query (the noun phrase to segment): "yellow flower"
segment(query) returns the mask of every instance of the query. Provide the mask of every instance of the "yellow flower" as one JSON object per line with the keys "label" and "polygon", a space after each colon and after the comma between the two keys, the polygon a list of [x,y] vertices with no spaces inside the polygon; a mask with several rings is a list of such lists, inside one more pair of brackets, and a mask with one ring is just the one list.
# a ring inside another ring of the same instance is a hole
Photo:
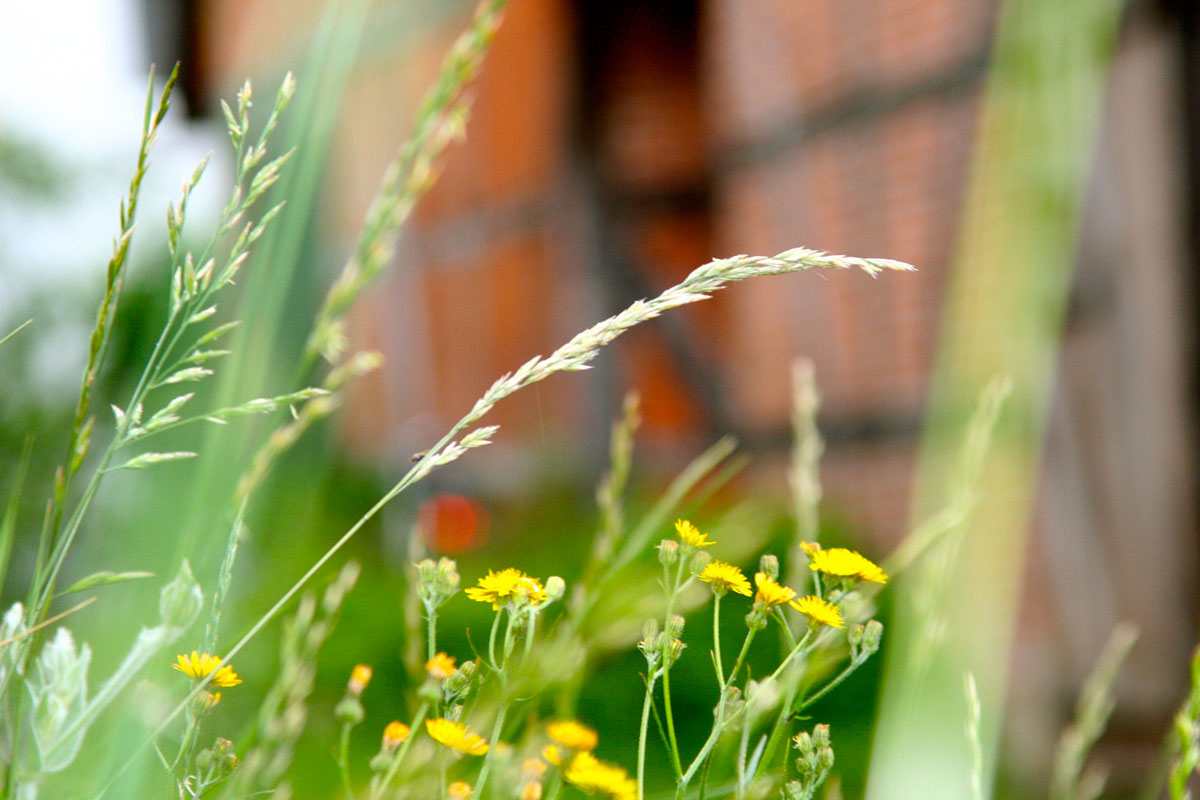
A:
{"label": "yellow flower", "polygon": [[231,665],[225,665],[217,669],[217,665],[221,662],[220,657],[206,653],[201,654],[193,650],[190,656],[181,654],[177,656],[177,663],[171,665],[189,677],[197,680],[205,678],[216,670],[209,684],[217,687],[228,688],[238,685],[243,682],[234,671]]}
{"label": "yellow flower", "polygon": [[637,796],[637,784],[622,767],[599,761],[588,752],[579,752],[574,758],[565,773],[565,780],[588,794],[601,792],[616,800],[634,800]]}
{"label": "yellow flower", "polygon": [[538,780],[532,780],[525,783],[519,800],[542,800],[543,794],[543,788],[542,783]]}
{"label": "yellow flower", "polygon": [[430,677],[436,680],[443,680],[450,677],[456,673],[455,658],[450,656],[443,652],[439,652],[432,658],[426,662],[425,668]]}
{"label": "yellow flower", "polygon": [[820,550],[810,553],[810,569],[838,578],[855,578],[865,581],[883,584],[887,582],[888,577],[881,568],[857,552],[844,548],[832,548],[827,550]]}
{"label": "yellow flower", "polygon": [[714,591],[718,591],[718,586],[723,590],[719,593],[730,590],[749,597],[752,593],[748,580],[738,567],[718,560],[714,560],[705,566],[699,576],[700,580],[713,586]]}
{"label": "yellow flower", "polygon": [[768,607],[773,607],[789,603],[795,596],[795,591],[790,588],[780,584],[763,572],[758,572],[755,576],[757,591],[755,598],[756,602],[762,602]]}
{"label": "yellow flower", "polygon": [[807,555],[811,556],[821,550],[821,545],[816,542],[801,542],[799,546]]}
{"label": "yellow flower", "polygon": [[213,693],[206,693],[205,702],[206,706],[210,708],[218,704],[222,696],[220,692]]}
{"label": "yellow flower", "polygon": [[681,519],[677,519],[675,526],[676,531],[680,539],[684,544],[697,548],[703,548],[715,544],[715,541],[709,539],[706,534],[701,533],[694,524],[689,521]]}
{"label": "yellow flower", "polygon": [[481,602],[492,603],[493,610],[498,610],[509,601],[522,602],[532,605],[537,605],[546,601],[547,595],[540,581],[514,568],[507,568],[497,573],[490,569],[487,576],[479,579],[477,587],[466,588],[466,593],[469,598]]}
{"label": "yellow flower", "polygon": [[408,738],[410,731],[409,726],[399,721],[392,721],[384,728],[382,748],[387,751],[393,751]]}
{"label": "yellow flower", "polygon": [[474,792],[469,783],[459,781],[450,784],[447,789],[447,796],[448,800],[468,800]]}
{"label": "yellow flower", "polygon": [[562,766],[562,757],[558,747],[555,745],[551,744],[544,747],[541,754],[546,761],[555,766]]}
{"label": "yellow flower", "polygon": [[427,731],[431,738],[443,745],[455,750],[472,755],[482,755],[488,752],[489,746],[483,737],[468,730],[464,725],[442,718],[425,720]]}
{"label": "yellow flower", "polygon": [[802,614],[814,622],[837,628],[844,628],[844,623],[838,607],[814,595],[810,595],[799,599],[791,601],[790,605]]}
{"label": "yellow flower", "polygon": [[547,764],[539,758],[531,757],[525,759],[522,766],[522,775],[527,778],[534,780],[542,778],[547,770]]}
{"label": "yellow flower", "polygon": [[348,691],[355,697],[359,696],[365,689],[369,683],[373,674],[372,668],[364,664],[358,664],[353,668],[351,676],[348,683]]}
{"label": "yellow flower", "polygon": [[591,751],[598,745],[598,734],[590,728],[572,720],[547,723],[547,732],[551,739],[567,748],[577,751]]}

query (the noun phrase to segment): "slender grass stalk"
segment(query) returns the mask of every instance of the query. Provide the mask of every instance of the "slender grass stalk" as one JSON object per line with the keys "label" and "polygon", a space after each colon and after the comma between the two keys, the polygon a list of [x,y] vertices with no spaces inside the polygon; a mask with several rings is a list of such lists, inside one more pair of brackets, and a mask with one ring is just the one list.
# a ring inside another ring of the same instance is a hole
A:
{"label": "slender grass stalk", "polygon": [[[632,327],[656,317],[669,309],[703,300],[732,283],[755,277],[784,274],[811,269],[860,269],[873,276],[885,270],[912,271],[911,266],[899,261],[832,255],[806,248],[795,248],[770,257],[737,256],[715,260],[694,270],[685,280],[651,299],[637,301],[623,311],[581,332],[547,357],[536,357],[496,381],[461,419],[386,493],[374,504],[313,563],[242,636],[228,651],[221,662],[222,667],[238,654],[369,521],[402,492],[425,477],[435,468],[456,460],[469,449],[488,443],[467,435],[457,442],[458,434],[484,417],[501,399],[559,372],[585,370],[601,349]],[[120,771],[128,769],[144,748],[174,720],[201,687],[197,687],[157,726],[135,751]],[[744,659],[744,651],[734,669],[734,675]]]}
{"label": "slender grass stalk", "polygon": [[408,218],[417,202],[431,188],[436,176],[435,165],[449,144],[462,135],[470,102],[461,98],[462,92],[478,73],[509,0],[483,0],[477,5],[473,23],[456,41],[443,61],[437,78],[420,105],[412,133],[395,160],[386,168],[380,188],[369,210],[355,249],[323,300],[304,351],[301,374],[312,366],[319,354],[336,363],[344,346],[344,317],[356,298],[392,261],[398,231]]}
{"label": "slender grass stalk", "polygon": [[34,320],[31,318],[20,324],[14,329],[0,338],[0,345],[4,344],[23,330],[32,324]]}
{"label": "slender grass stalk", "polygon": [[[1121,666],[1137,638],[1137,629],[1126,622],[1115,628],[1084,685],[1077,703],[1074,720],[1062,733],[1056,751],[1049,794],[1050,800],[1077,800],[1103,787],[1103,780],[1087,779],[1084,768],[1087,755],[1102,734],[1115,704],[1112,690]],[[1087,792],[1082,790],[1085,783],[1091,786]]]}
{"label": "slender grass stalk", "polygon": [[181,66],[177,63],[169,74],[155,108],[155,69],[151,67],[143,116],[142,130],[135,170],[125,197],[119,205],[119,231],[107,266],[105,291],[97,312],[97,320],[90,339],[87,363],[80,389],[66,455],[66,467],[56,482],[54,498],[54,517],[50,544],[52,549],[56,542],[62,514],[73,476],[77,472],[88,449],[92,425],[89,421],[91,394],[106,352],[123,282],[129,250],[133,235],[142,181],[147,171],[150,151],[157,137],[158,128],[170,107],[171,97]]}

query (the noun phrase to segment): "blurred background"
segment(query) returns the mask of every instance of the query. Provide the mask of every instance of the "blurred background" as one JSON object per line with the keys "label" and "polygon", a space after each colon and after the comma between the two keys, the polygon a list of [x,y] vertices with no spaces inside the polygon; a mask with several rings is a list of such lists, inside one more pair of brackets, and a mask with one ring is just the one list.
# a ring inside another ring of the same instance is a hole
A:
{"label": "blurred background", "polygon": [[[263,609],[500,375],[635,300],[659,292],[714,256],[773,253],[795,246],[907,260],[915,275],[810,274],[747,283],[629,333],[583,374],[554,378],[501,404],[491,420],[503,426],[495,444],[436,474],[351,547],[368,566],[329,655],[316,708],[335,702],[352,663],[373,662],[384,693],[398,691],[401,623],[380,611],[379,592],[399,597],[414,535],[431,551],[462,557],[464,580],[511,563],[541,575],[580,561],[596,523],[592,490],[607,461],[608,428],[629,389],[643,402],[634,496],[650,499],[679,468],[719,436],[732,433],[750,459],[717,506],[753,496],[764,532],[786,526],[792,360],[811,358],[822,395],[824,532],[880,557],[909,531],[929,393],[946,339],[954,273],[977,265],[963,223],[990,66],[1004,3],[983,0],[513,0],[478,81],[469,129],[403,234],[394,264],[351,315],[352,347],[381,350],[387,365],[358,383],[336,422],[313,433],[280,469],[254,511],[234,634]],[[247,355],[221,375],[221,392],[254,397],[285,381],[322,291],[351,248],[382,171],[406,136],[419,99],[472,7],[457,0],[374,2],[307,0],[57,0],[34,4],[0,2],[0,329],[34,316],[36,324],[1,349],[0,480],[7,486],[28,435],[36,437],[31,482],[44,487],[61,452],[120,196],[133,161],[147,65],[182,62],[181,94],[156,151],[104,397],[116,403],[164,313],[160,210],[199,157],[217,153],[189,223],[199,235],[219,209],[229,168],[219,102],[250,76],[264,107],[285,70],[296,71],[302,90],[284,135],[297,145],[285,216],[257,255],[245,305]],[[1045,784],[1051,752],[1082,681],[1116,621],[1133,620],[1142,632],[1118,687],[1118,705],[1103,748],[1117,796],[1127,796],[1149,768],[1182,692],[1197,619],[1197,269],[1200,258],[1200,14],[1185,0],[1135,0],[1118,9],[1114,47],[1091,61],[1101,105],[1076,136],[1085,162],[1061,293],[1047,302],[1054,345],[1018,585],[1000,761],[1001,792],[1020,797]],[[161,476],[114,477],[78,562],[161,572],[182,553],[205,565],[219,551],[229,519],[210,507],[247,445],[206,432],[207,463]],[[866,759],[876,672],[828,711],[858,735],[845,760]],[[610,680],[580,712],[616,738],[623,720],[605,718],[605,692],[638,694],[639,682]],[[119,587],[95,624],[116,605],[135,616],[150,594]],[[238,672],[267,679],[272,645],[265,641]],[[313,790],[335,785],[314,753]],[[35,531],[42,501],[31,493],[22,513]],[[862,796],[862,778],[845,778],[845,796]],[[96,641],[98,666],[121,657]],[[4,589],[9,603],[25,588],[14,578]]]}

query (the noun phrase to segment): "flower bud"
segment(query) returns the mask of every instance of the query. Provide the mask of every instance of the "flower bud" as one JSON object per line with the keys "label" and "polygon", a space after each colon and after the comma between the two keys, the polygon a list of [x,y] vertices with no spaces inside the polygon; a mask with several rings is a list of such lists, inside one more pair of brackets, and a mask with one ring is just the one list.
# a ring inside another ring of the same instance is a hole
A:
{"label": "flower bud", "polygon": [[677,541],[669,539],[665,539],[658,545],[658,556],[660,563],[666,566],[671,566],[677,561],[678,557],[679,545]]}
{"label": "flower bud", "polygon": [[564,596],[565,592],[565,580],[559,576],[553,575],[547,579],[545,586],[546,599],[545,604],[556,602]]}
{"label": "flower bud", "polygon": [[679,658],[686,646],[682,641],[676,638],[669,639],[669,641],[666,652],[664,654],[664,661],[668,666],[673,664]]}
{"label": "flower bud", "polygon": [[745,620],[749,629],[756,631],[761,631],[766,627],[767,621],[766,615],[761,603],[756,602],[752,608],[751,612],[747,614]]}
{"label": "flower bud", "polygon": [[833,749],[828,746],[824,746],[817,749],[817,759],[819,768],[823,771],[831,769],[834,764],[835,759]]}
{"label": "flower bud", "polygon": [[883,632],[883,625],[876,620],[870,620],[865,626],[862,641],[862,649],[865,654],[873,653],[879,649]]}
{"label": "flower bud", "polygon": [[805,755],[813,749],[813,742],[811,734],[805,731],[801,731],[792,738],[793,747]]}
{"label": "flower bud", "polygon": [[367,686],[372,678],[373,672],[370,666],[363,664],[358,664],[353,669],[348,684],[347,689],[348,693],[356,697],[360,696]]}
{"label": "flower bud", "polygon": [[764,573],[773,580],[777,580],[779,573],[779,565],[778,558],[772,554],[764,554],[760,560],[760,571]]}
{"label": "flower bud", "polygon": [[444,557],[439,560],[437,568],[437,576],[439,583],[439,588],[441,588],[446,596],[453,594],[458,588],[460,581],[460,576],[457,570],[457,565],[455,561],[448,558]]}
{"label": "flower bud", "polygon": [[706,551],[698,550],[693,555],[689,563],[689,569],[692,574],[699,575],[712,560],[712,558]]}
{"label": "flower bud", "polygon": [[825,747],[829,746],[831,742],[830,737],[830,726],[827,724],[818,724],[814,726],[812,734],[812,741],[815,747]]}
{"label": "flower bud", "polygon": [[667,622],[666,629],[668,636],[676,638],[681,637],[684,630],[685,620],[681,615],[675,614],[670,617]]}
{"label": "flower bud", "polygon": [[448,696],[454,696],[462,693],[469,689],[473,679],[476,669],[475,661],[466,661],[454,673],[447,677],[443,683],[442,687]]}
{"label": "flower bud", "polygon": [[176,577],[161,590],[159,601],[160,615],[163,625],[169,628],[186,629],[195,620],[203,603],[203,598],[200,587],[193,574],[188,560],[184,559]]}
{"label": "flower bud", "polygon": [[410,735],[410,728],[405,724],[399,721],[392,721],[385,728],[382,739],[382,748],[384,752],[391,753],[395,751]]}
{"label": "flower bud", "polygon": [[335,715],[338,720],[344,724],[355,725],[361,723],[365,715],[362,704],[358,696],[349,693],[335,706]]}

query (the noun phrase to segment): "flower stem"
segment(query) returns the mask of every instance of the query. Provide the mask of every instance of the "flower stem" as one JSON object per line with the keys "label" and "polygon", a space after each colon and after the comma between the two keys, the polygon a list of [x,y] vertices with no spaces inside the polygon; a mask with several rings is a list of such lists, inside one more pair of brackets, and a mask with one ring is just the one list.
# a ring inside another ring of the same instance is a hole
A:
{"label": "flower stem", "polygon": [[350,775],[348,762],[349,742],[352,724],[348,722],[344,722],[341,729],[338,756],[338,764],[346,800],[353,800],[353,788]]}
{"label": "flower stem", "polygon": [[498,670],[495,654],[495,643],[501,615],[501,611],[497,609],[489,637],[488,652],[490,665],[494,670]]}
{"label": "flower stem", "polygon": [[753,626],[749,630],[729,676],[722,685],[722,689],[733,683],[740,669],[743,664],[753,639],[757,631]]}
{"label": "flower stem", "polygon": [[424,720],[429,706],[428,702],[422,702],[414,716],[408,737],[404,742],[392,761],[382,779],[372,790],[369,795],[369,800],[378,800],[383,794],[396,775],[413,741],[416,737],[420,726]]}
{"label": "flower stem", "polygon": [[669,666],[664,666],[662,677],[664,700],[664,711],[669,742],[671,750],[672,764],[677,776],[682,775],[682,770],[674,726],[670,695]]}
{"label": "flower stem", "polygon": [[649,717],[653,699],[653,689],[657,676],[657,672],[647,680],[639,732],[638,746],[637,773],[638,800],[644,800],[644,775],[646,744]]}
{"label": "flower stem", "polygon": [[431,603],[426,605],[427,633],[427,659],[433,659],[437,653],[436,646],[437,611],[435,606]]}
{"label": "flower stem", "polygon": [[484,761],[480,771],[475,790],[479,799],[483,800],[493,754],[496,750],[499,742],[508,708],[507,700],[502,700],[492,731],[488,750],[484,757]]}
{"label": "flower stem", "polygon": [[715,666],[719,688],[723,691],[725,683],[722,661],[720,634],[720,610],[721,594],[716,594],[714,600],[713,623],[713,642]]}

